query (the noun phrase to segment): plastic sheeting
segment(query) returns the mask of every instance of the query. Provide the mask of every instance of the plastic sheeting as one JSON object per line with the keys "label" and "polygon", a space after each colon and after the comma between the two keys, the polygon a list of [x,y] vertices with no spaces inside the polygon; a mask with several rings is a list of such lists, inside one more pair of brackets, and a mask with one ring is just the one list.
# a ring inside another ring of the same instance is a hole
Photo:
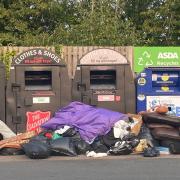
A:
{"label": "plastic sheeting", "polygon": [[97,136],[101,136],[107,134],[113,126],[115,122],[119,121],[120,120],[127,120],[128,116],[127,115],[102,108],[98,108],[78,102],[72,102],[72,103],[56,112],[54,117],[52,118],[47,122],[42,125],[43,128],[48,129],[56,130],[64,126],[65,125],[75,128],[75,130],[79,132],[82,139],[91,144]]}
{"label": "plastic sheeting", "polygon": [[4,122],[0,120],[0,132],[3,136],[4,139],[10,138],[16,136],[16,135]]}

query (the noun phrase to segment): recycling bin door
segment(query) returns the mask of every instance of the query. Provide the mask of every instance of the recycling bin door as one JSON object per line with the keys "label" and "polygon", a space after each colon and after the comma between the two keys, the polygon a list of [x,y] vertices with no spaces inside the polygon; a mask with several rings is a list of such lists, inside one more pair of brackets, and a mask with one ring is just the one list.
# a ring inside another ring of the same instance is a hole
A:
{"label": "recycling bin door", "polygon": [[81,71],[82,76],[81,81],[81,90],[80,88],[82,102],[100,107],[111,109],[111,110],[124,112],[125,110],[125,105],[124,88],[125,90],[124,83],[125,79],[124,78],[124,72],[125,70],[123,66],[82,66]]}

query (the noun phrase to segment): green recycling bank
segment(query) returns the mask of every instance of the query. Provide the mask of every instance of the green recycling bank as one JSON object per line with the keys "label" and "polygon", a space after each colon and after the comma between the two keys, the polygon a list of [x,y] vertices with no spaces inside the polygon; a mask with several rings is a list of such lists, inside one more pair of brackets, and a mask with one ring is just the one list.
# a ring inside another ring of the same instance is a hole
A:
{"label": "green recycling bank", "polygon": [[153,109],[157,106],[162,105],[167,105],[169,110],[169,114],[180,116],[180,47],[135,47],[134,52],[134,72],[138,73],[136,81],[137,83],[137,94],[136,98],[137,104],[137,112]]}

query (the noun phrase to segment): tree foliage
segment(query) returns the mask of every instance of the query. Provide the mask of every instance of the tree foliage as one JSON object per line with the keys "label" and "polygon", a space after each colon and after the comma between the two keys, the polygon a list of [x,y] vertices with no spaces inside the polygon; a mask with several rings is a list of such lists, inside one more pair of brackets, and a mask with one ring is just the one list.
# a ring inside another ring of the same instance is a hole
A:
{"label": "tree foliage", "polygon": [[38,46],[54,45],[58,44],[69,45],[149,45],[178,45],[180,30],[180,5],[179,0],[0,0],[0,44],[5,45]]}
{"label": "tree foliage", "polygon": [[158,4],[156,1],[152,3],[151,7],[149,7],[148,11],[144,12],[142,12],[142,16],[146,19],[143,21],[142,32],[144,32],[145,36],[144,40],[145,44],[149,44],[154,45],[158,44],[159,45],[179,45],[178,41],[180,41],[180,1],[178,0],[169,0],[165,1],[160,1]]}

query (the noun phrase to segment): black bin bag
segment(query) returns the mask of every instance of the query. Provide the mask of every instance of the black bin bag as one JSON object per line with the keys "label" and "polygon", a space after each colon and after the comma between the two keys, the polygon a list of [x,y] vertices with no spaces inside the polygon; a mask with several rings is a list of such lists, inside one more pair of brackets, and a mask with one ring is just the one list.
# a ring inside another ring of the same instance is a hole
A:
{"label": "black bin bag", "polygon": [[52,152],[52,155],[61,155],[72,156],[76,156],[77,154],[76,152],[74,143],[72,138],[70,137],[64,137],[62,138],[56,139],[51,141],[50,143],[50,147]]}
{"label": "black bin bag", "polygon": [[15,155],[24,155],[25,154],[23,150],[22,149],[10,148],[4,148],[0,149],[0,155],[4,156]]}
{"label": "black bin bag", "polygon": [[127,155],[132,153],[134,148],[139,144],[139,139],[134,137],[134,138],[129,141],[128,140],[124,141],[118,141],[114,146],[110,148],[109,153],[109,154],[114,155]]}
{"label": "black bin bag", "polygon": [[131,153],[132,153],[133,149],[132,149],[131,145],[130,145],[125,141],[120,142],[122,141],[119,141],[119,142],[114,145],[116,146],[111,147],[109,151],[109,154],[114,155],[127,155]]}
{"label": "black bin bag", "polygon": [[154,147],[149,147],[145,149],[143,155],[145,157],[156,157],[160,155],[160,152]]}
{"label": "black bin bag", "polygon": [[27,156],[32,159],[44,159],[49,157],[51,152],[49,146],[47,144],[40,141],[35,141],[36,140],[32,141],[28,142],[30,143],[24,144],[23,143],[22,147],[26,155]]}
{"label": "black bin bag", "polygon": [[91,146],[83,140],[81,139],[75,139],[74,141],[73,139],[75,148],[77,154],[79,155],[82,154],[87,154],[85,153],[91,149]]}

